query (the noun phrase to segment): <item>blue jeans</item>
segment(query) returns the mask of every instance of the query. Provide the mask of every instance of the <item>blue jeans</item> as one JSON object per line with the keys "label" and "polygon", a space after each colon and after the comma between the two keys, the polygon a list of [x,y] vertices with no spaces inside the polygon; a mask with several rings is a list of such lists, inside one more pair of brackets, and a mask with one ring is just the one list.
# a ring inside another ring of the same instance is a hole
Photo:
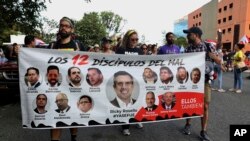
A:
{"label": "blue jeans", "polygon": [[234,70],[234,89],[240,89],[241,91],[243,83],[242,74],[241,72],[237,72],[235,67]]}
{"label": "blue jeans", "polygon": [[[219,87],[219,89],[222,89],[222,85],[223,83],[222,79],[223,71],[222,71],[220,66],[219,65],[215,65],[215,69],[214,69],[217,74],[217,78]],[[214,87],[214,84],[216,80],[213,80],[212,83],[212,87]]]}

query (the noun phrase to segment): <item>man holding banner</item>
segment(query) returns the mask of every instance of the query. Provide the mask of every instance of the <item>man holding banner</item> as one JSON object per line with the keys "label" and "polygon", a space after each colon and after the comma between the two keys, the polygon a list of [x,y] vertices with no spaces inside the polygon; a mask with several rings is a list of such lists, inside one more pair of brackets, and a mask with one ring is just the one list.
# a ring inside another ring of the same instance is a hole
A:
{"label": "man holding banner", "polygon": [[[221,62],[220,58],[217,57],[213,51],[213,47],[211,44],[203,42],[201,38],[202,34],[202,30],[198,27],[192,27],[186,30],[183,30],[183,32],[187,34],[187,37],[189,45],[185,50],[186,53],[195,52],[206,52],[206,58],[205,56],[206,62],[214,62],[218,64],[221,64]],[[201,138],[206,141],[210,141],[211,140],[208,135],[206,131],[208,122],[208,112],[209,104],[211,100],[211,88],[210,84],[206,81],[205,83],[204,102],[204,113],[202,118],[201,116],[201,125],[202,129],[200,133]],[[188,135],[191,134],[191,119],[187,119],[186,124],[184,128],[184,133]]]}
{"label": "man holding banner", "polygon": [[[80,50],[80,45],[72,39],[72,35],[74,31],[74,23],[71,19],[67,17],[63,17],[60,21],[59,26],[58,39],[55,43],[51,43],[48,48],[53,49],[65,50],[72,51]],[[51,132],[51,141],[59,141],[60,139],[61,133],[61,129],[52,129]],[[71,141],[76,141],[77,132],[77,128],[70,128],[71,136]]]}

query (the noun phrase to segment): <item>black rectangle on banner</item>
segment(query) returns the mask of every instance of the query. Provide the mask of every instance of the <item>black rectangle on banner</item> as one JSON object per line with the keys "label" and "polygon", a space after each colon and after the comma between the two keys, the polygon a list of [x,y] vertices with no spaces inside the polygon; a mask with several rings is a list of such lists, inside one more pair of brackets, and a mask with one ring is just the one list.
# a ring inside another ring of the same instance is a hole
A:
{"label": "black rectangle on banner", "polygon": [[245,141],[249,140],[250,136],[250,125],[230,125],[230,141]]}

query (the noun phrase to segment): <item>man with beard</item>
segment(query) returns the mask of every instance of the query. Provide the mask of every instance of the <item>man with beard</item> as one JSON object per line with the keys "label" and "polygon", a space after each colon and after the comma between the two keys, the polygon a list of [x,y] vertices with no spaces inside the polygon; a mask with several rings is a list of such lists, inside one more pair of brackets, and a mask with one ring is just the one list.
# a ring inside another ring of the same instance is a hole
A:
{"label": "man with beard", "polygon": [[52,65],[48,67],[47,70],[47,78],[48,82],[47,85],[51,87],[56,87],[60,86],[61,83],[59,81],[60,74],[59,72],[59,68],[56,66]]}
{"label": "man with beard", "polygon": [[[67,17],[64,17],[60,20],[59,25],[59,31],[57,35],[57,41],[53,43],[50,44],[48,48],[53,49],[65,50],[72,51],[77,51],[81,50],[82,51],[86,51],[85,47],[80,49],[81,45],[79,45],[79,42],[74,41],[73,37],[74,27],[74,23],[71,19]],[[54,141],[59,141],[61,136],[61,129],[52,129],[51,132],[51,140]],[[71,141],[76,141],[77,132],[77,128],[70,128],[71,136]]]}
{"label": "man with beard", "polygon": [[47,110],[45,110],[45,107],[47,103],[47,96],[44,94],[38,94],[36,98],[36,102],[37,108],[34,109],[35,112],[39,114],[43,114],[47,112]]}
{"label": "man with beard", "polygon": [[59,28],[59,32],[57,34],[57,41],[50,44],[48,48],[53,49],[65,50],[72,51],[77,51],[82,50],[80,51],[85,51],[85,48],[81,48],[81,44],[80,46],[79,42],[74,41],[73,37],[76,36],[73,34],[74,30],[74,23],[71,19],[67,17],[63,17],[60,21]]}
{"label": "man with beard", "polygon": [[86,78],[89,85],[93,87],[97,87],[98,86],[102,83],[103,79],[103,76],[101,71],[97,68],[88,68],[87,78]]}
{"label": "man with beard", "polygon": [[80,87],[81,85],[81,70],[77,67],[72,67],[68,69],[68,77],[70,81],[69,86],[74,87]]}
{"label": "man with beard", "polygon": [[178,82],[181,84],[183,84],[187,82],[188,78],[188,73],[185,68],[186,67],[181,66],[177,68],[177,73],[176,77]]}
{"label": "man with beard", "polygon": [[[207,43],[201,40],[202,32],[202,30],[198,27],[192,27],[186,30],[183,30],[183,32],[187,34],[187,37],[189,45],[185,50],[186,53],[195,52],[206,52],[205,61],[206,59],[206,65],[213,63],[220,64],[222,63],[220,58],[214,53],[214,50],[212,44]],[[209,104],[211,100],[211,87],[207,80],[205,80],[205,86],[204,91],[205,89],[204,96],[204,113],[202,118],[201,116],[201,130],[200,135],[202,139],[202,140],[209,141],[211,140],[208,135],[206,131],[208,122],[208,112]],[[183,132],[188,135],[191,134],[191,119],[187,119],[186,124],[184,128]]]}
{"label": "man with beard", "polygon": [[180,49],[179,46],[175,45],[174,42],[175,35],[171,32],[168,32],[165,37],[167,42],[164,46],[160,47],[160,48],[158,52],[159,55],[166,54],[178,54],[180,53]]}

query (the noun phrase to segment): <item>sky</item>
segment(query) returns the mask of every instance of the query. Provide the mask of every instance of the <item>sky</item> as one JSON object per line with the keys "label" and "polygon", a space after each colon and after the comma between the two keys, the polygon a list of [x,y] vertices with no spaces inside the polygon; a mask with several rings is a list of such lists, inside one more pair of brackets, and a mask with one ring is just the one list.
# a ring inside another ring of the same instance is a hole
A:
{"label": "sky", "polygon": [[83,18],[84,13],[95,12],[110,11],[120,16],[127,21],[123,28],[122,27],[122,32],[125,32],[129,29],[134,29],[138,32],[140,39],[144,34],[145,38],[145,42],[151,44],[158,43],[158,45],[164,44],[163,43],[164,36],[163,32],[173,32],[174,21],[179,19],[185,16],[189,13],[193,11],[207,3],[212,0],[90,0],[93,2],[89,3],[85,2],[85,0],[51,0],[52,4],[47,2],[47,11],[42,12],[42,16],[59,21],[62,17],[66,16],[75,20],[79,20]]}

